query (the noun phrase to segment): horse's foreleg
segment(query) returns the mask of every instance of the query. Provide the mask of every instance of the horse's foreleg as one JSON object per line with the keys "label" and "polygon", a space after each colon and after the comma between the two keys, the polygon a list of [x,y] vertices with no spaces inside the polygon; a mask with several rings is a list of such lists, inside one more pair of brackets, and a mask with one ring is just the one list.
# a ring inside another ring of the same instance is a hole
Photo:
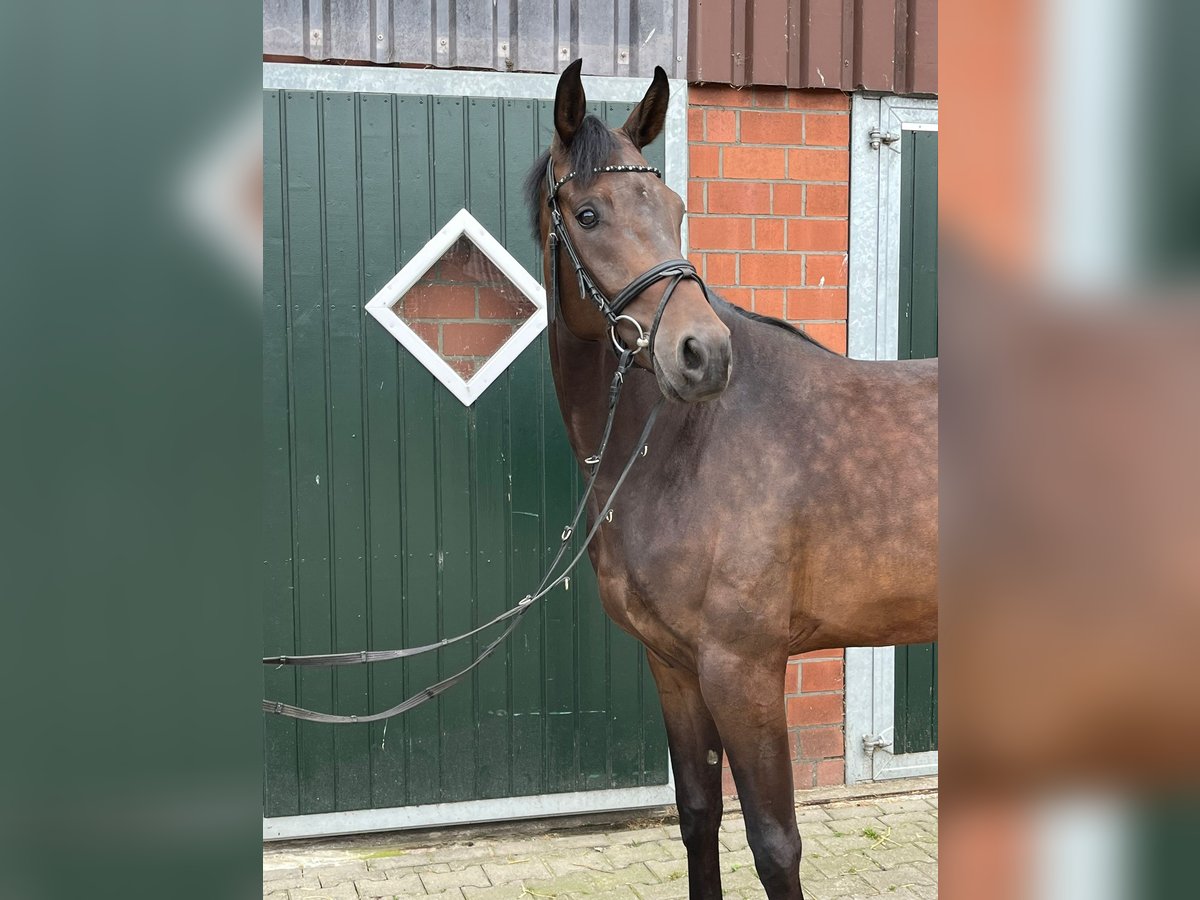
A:
{"label": "horse's foreleg", "polygon": [[708,652],[701,658],[700,679],[704,700],[713,715],[728,755],[747,827],[747,835],[760,879],[770,900],[803,900],[799,874],[801,844],[795,814],[791,761],[782,688],[785,659],[742,659],[722,651]]}
{"label": "horse's foreleg", "polygon": [[712,717],[704,703],[696,675],[668,666],[649,651],[647,655],[657,685],[664,715],[675,779],[681,834],[688,856],[689,892],[690,900],[708,900],[721,897],[718,831],[722,813],[721,778],[722,744]]}

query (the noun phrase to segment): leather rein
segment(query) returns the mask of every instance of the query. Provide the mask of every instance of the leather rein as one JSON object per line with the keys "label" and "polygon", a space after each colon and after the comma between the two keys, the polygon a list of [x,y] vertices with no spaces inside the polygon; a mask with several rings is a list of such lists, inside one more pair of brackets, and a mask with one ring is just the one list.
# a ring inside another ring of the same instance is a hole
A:
{"label": "leather rein", "polygon": [[[426,645],[390,650],[265,657],[264,666],[333,667],[381,662],[411,657],[435,651],[474,636],[504,621],[508,625],[463,669],[381,712],[361,715],[339,715],[312,710],[278,701],[262,700],[262,711],[291,718],[334,724],[370,723],[392,718],[425,703],[464,679],[500,646],[535,603],[568,579],[605,521],[611,521],[614,502],[635,462],[648,454],[647,442],[666,397],[659,397],[648,414],[635,447],[579,549],[562,570],[555,573],[582,518],[594,489],[610,438],[624,382],[637,354],[649,347],[653,360],[653,344],[663,313],[676,287],[684,280],[696,280],[707,298],[707,289],[692,264],[686,259],[667,260],[654,266],[633,280],[612,301],[600,288],[583,263],[567,232],[557,196],[558,190],[578,174],[573,170],[555,182],[552,156],[547,161],[547,190],[551,221],[547,244],[552,270],[549,315],[553,322],[559,301],[558,248],[564,248],[575,271],[581,297],[592,299],[609,324],[609,335],[619,361],[609,390],[608,415],[596,453],[583,462],[590,467],[588,482],[570,523],[562,531],[559,549],[535,591],[527,595],[514,606],[473,630]],[[650,285],[667,278],[672,279],[663,294],[648,333],[624,309]],[[660,170],[650,166],[616,165],[593,169],[593,174],[624,172],[647,172],[662,177]],[[632,323],[639,333],[634,347],[625,347],[616,328],[621,321]]]}

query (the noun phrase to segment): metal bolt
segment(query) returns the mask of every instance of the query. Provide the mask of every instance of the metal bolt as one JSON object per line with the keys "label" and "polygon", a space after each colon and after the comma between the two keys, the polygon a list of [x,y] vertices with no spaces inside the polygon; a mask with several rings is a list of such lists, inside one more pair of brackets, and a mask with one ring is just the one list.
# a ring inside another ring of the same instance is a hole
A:
{"label": "metal bolt", "polygon": [[381,33],[377,35],[377,40],[381,42],[384,41],[384,35]]}

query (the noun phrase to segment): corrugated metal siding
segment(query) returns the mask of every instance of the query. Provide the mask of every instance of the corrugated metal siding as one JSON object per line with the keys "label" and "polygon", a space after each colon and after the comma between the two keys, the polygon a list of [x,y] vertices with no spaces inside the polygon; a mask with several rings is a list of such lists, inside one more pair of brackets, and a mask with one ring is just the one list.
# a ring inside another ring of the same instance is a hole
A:
{"label": "corrugated metal siding", "polygon": [[[506,608],[536,584],[580,495],[579,472],[568,447],[551,377],[544,334],[468,409],[363,310],[364,303],[459,209],[465,207],[532,272],[540,261],[521,195],[521,176],[552,133],[550,101],[269,90],[264,104],[264,214],[265,652],[312,653],[421,644],[470,629]],[[654,685],[639,645],[609,622],[600,607],[595,576],[585,559],[567,590],[559,589],[521,624],[506,648],[477,669],[470,681],[390,723],[340,727],[264,717],[265,811],[268,817],[666,783],[666,739]],[[486,637],[438,653],[368,668],[265,670],[265,696],[341,713],[382,709],[466,665]],[[632,104],[593,104],[610,122],[623,122]],[[662,139],[646,155],[663,166]]]}
{"label": "corrugated metal siding", "polygon": [[699,0],[689,0],[690,27],[687,80],[737,85],[775,85],[799,88],[863,89],[899,93],[937,93],[937,0]]}
{"label": "corrugated metal siding", "polygon": [[558,72],[579,56],[583,58],[585,74],[650,77],[658,64],[673,78],[684,78],[687,37],[687,0],[417,0],[263,0],[264,54],[314,59],[346,59],[388,64],[417,64],[447,68],[493,69],[499,71]]}

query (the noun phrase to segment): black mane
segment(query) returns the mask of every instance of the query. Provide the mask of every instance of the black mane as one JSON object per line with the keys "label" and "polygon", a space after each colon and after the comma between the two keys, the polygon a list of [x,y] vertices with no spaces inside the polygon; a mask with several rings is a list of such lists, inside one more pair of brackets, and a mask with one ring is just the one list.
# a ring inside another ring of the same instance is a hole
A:
{"label": "black mane", "polygon": [[710,289],[709,297],[714,307],[718,309],[727,309],[743,317],[751,320],[765,323],[784,330],[830,354],[834,352],[808,334],[787,321],[749,311],[721,297]]}
{"label": "black mane", "polygon": [[[572,170],[578,173],[574,181],[584,188],[595,179],[592,169],[605,166],[618,148],[617,138],[601,120],[592,115],[586,115],[576,132],[569,151]],[[531,225],[535,239],[539,237],[539,218],[546,178],[547,160],[550,150],[541,153],[524,179],[524,192],[526,201],[531,217]]]}

